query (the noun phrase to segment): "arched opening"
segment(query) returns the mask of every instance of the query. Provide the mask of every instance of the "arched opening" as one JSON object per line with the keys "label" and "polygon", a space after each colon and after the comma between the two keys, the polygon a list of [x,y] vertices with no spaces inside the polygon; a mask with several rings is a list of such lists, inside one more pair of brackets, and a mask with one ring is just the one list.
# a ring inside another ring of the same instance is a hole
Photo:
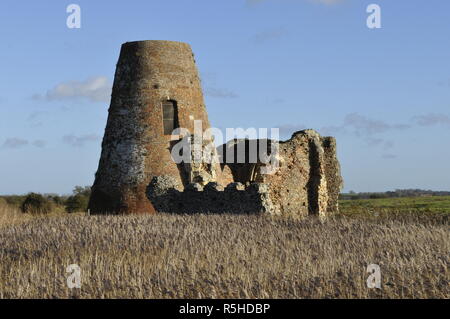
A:
{"label": "arched opening", "polygon": [[173,100],[166,100],[168,101],[163,101],[162,105],[163,113],[163,129],[164,135],[172,135],[172,133],[175,129],[179,128],[178,115],[177,102]]}

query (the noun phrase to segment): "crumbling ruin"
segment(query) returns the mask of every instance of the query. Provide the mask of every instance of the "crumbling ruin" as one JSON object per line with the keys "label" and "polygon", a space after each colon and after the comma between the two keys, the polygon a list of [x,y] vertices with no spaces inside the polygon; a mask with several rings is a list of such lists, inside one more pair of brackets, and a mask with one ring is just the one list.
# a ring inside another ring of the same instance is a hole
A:
{"label": "crumbling ruin", "polygon": [[[108,119],[102,146],[102,152],[89,205],[92,214],[119,214],[164,212],[181,213],[262,213],[299,216],[332,214],[338,210],[338,197],[342,183],[339,163],[336,156],[336,143],[333,137],[322,137],[313,130],[295,132],[290,140],[282,142],[266,139],[254,139],[232,140],[216,149],[212,137],[208,133],[210,127],[193,53],[188,44],[168,41],[137,41],[123,44],[116,70]],[[180,155],[184,160],[177,160],[173,154]],[[242,153],[244,149],[244,158],[236,160]]]}

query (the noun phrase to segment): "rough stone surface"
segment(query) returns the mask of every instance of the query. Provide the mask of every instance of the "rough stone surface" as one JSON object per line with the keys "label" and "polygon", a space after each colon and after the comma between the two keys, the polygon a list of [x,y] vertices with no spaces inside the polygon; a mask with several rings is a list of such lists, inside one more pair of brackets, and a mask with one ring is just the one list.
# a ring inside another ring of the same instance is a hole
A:
{"label": "rough stone surface", "polygon": [[[333,137],[321,137],[315,130],[305,130],[294,133],[291,139],[278,143],[278,155],[279,167],[271,174],[262,174],[261,171],[266,165],[258,159],[258,163],[224,163],[221,169],[231,171],[233,179],[242,183],[255,182],[266,185],[275,213],[283,215],[300,216],[315,215],[324,216],[338,211],[338,198],[342,185],[342,179],[340,173],[340,166],[336,156],[336,143]],[[240,143],[250,144],[256,141],[241,140]],[[218,153],[223,154],[222,150],[228,146],[221,146]],[[271,147],[267,150],[270,154]],[[267,139],[261,142],[266,143]]]}
{"label": "rough stone surface", "polygon": [[220,172],[218,160],[215,165],[210,163],[217,157],[217,152],[212,139],[203,138],[198,144],[201,147],[195,148],[195,136],[192,135],[187,138],[188,148],[190,151],[190,161],[186,163],[183,163],[183,170],[186,175],[186,179],[190,182],[198,183],[203,186],[210,182],[214,182],[218,180],[217,172]]}
{"label": "rough stone surface", "polygon": [[339,209],[338,203],[338,199],[340,192],[344,185],[344,181],[341,175],[341,168],[339,162],[337,158],[337,149],[336,142],[335,138],[331,137],[326,137],[323,139],[324,157],[325,175],[327,182],[327,190],[328,196],[327,213],[337,212]]}
{"label": "rough stone surface", "polygon": [[201,120],[203,131],[210,127],[204,101],[197,69],[192,51],[189,44],[169,41],[137,41],[123,44],[117,64],[108,119],[102,145],[102,152],[89,206],[92,213],[155,213],[154,209],[146,197],[146,188],[153,176],[169,175],[185,186],[189,181],[183,165],[177,165],[172,159],[170,149],[177,140],[176,136],[164,135],[163,126],[162,102],[169,100],[176,101],[179,126],[194,133],[194,120]]}
{"label": "rough stone surface", "polygon": [[[273,214],[276,212],[268,194],[268,189],[267,185],[254,183],[245,189],[241,183],[234,183],[232,187],[227,187],[224,191],[222,186],[215,183],[208,183],[203,190],[198,183],[189,184],[183,191],[179,191],[173,188],[166,189],[166,184],[163,179],[153,178],[148,188],[147,194],[155,209],[162,212],[181,214],[206,213],[226,213],[249,214],[259,214],[264,213]],[[162,188],[166,191],[161,192]]]}
{"label": "rough stone surface", "polygon": [[[235,139],[216,149],[213,145],[213,136],[207,137],[197,144],[199,133],[203,135],[210,127],[194,57],[189,44],[167,41],[137,41],[123,44],[116,70],[108,119],[102,144],[102,151],[89,205],[92,214],[117,214],[166,212],[183,213],[201,212],[212,213],[265,213],[298,216],[316,215],[325,216],[338,211],[338,197],[343,183],[336,154],[336,140],[331,137],[323,137],[313,130],[305,130],[294,133],[291,139],[279,143],[266,139],[255,140]],[[176,106],[174,114],[176,125],[185,131],[173,135],[165,134],[163,123],[163,106],[169,102]],[[182,154],[188,154],[190,161],[175,162],[170,151],[181,142],[189,146],[188,152],[183,146]],[[280,166],[274,167],[263,161],[267,156],[277,160]],[[194,122],[201,123],[201,131],[194,131]],[[244,157],[238,150],[244,150]]]}
{"label": "rough stone surface", "polygon": [[235,182],[227,185],[225,189],[227,191],[238,191],[245,190],[245,185],[239,182]]}

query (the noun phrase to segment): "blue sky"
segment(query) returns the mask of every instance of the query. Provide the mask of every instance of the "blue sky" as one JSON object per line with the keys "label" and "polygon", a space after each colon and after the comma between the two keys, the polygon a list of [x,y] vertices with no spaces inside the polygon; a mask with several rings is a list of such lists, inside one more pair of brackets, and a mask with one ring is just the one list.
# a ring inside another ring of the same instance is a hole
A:
{"label": "blue sky", "polygon": [[[285,139],[296,130],[313,127],[324,135],[336,136],[346,191],[381,191],[399,188],[421,188],[450,191],[450,41],[450,2],[439,0],[370,0],[224,0],[83,1],[38,1],[2,0],[0,13],[0,64],[0,194],[36,192],[70,193],[74,185],[91,185],[97,168],[109,102],[110,89],[121,43],[135,40],[159,39],[189,42],[193,48],[201,75],[211,124],[216,127],[279,127]],[[366,8],[372,2],[381,6],[382,29],[368,29]],[[66,8],[71,2],[81,6],[81,29],[68,29]]]}

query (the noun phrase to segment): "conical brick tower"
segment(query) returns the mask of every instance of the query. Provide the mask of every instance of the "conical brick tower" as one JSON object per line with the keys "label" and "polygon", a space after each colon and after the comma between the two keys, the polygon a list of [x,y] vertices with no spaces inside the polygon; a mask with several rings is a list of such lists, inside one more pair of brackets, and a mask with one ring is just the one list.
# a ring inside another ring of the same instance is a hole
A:
{"label": "conical brick tower", "polygon": [[204,101],[199,77],[192,51],[189,44],[169,41],[138,41],[123,44],[121,50],[116,70],[108,119],[102,144],[102,152],[89,205],[92,214],[143,213],[155,213],[154,209],[146,194],[146,189],[153,176],[167,175],[174,177],[181,185],[185,185],[190,181],[184,180],[182,169],[171,158],[171,148],[178,138],[172,134],[173,129],[179,127],[194,132],[194,121],[201,121],[203,131],[210,127]]}

